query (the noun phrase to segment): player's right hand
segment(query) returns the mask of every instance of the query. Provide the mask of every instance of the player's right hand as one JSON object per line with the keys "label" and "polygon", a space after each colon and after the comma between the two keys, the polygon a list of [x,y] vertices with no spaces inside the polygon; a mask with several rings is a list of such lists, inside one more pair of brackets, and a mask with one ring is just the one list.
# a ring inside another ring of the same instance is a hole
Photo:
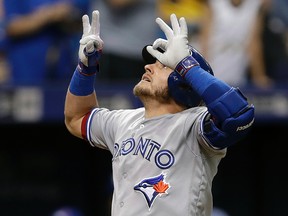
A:
{"label": "player's right hand", "polygon": [[90,23],[89,18],[87,14],[86,14],[82,17],[83,29],[83,34],[81,39],[79,43],[80,43],[79,51],[78,56],[79,54],[79,65],[82,73],[89,75],[94,74],[95,74],[98,68],[99,63],[99,59],[100,59],[103,47],[104,42],[103,41],[100,37],[100,32],[99,11],[95,9],[92,13],[92,17],[91,26]]}

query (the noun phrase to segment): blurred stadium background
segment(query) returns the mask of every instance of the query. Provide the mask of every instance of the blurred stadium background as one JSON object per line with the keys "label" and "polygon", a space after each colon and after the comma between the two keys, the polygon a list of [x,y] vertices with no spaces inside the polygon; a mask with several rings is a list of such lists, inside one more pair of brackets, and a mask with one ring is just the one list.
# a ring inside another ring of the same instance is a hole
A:
{"label": "blurred stadium background", "polygon": [[[111,184],[111,156],[109,152],[99,149],[93,148],[87,143],[69,134],[65,127],[63,114],[65,94],[68,86],[69,79],[63,83],[55,83],[45,86],[21,86],[1,85],[8,75],[3,68],[7,66],[0,53],[0,196],[0,216],[110,216],[109,209],[112,189]],[[288,177],[286,173],[288,161],[287,153],[288,109],[288,85],[276,85],[272,88],[262,89],[247,85],[242,91],[256,107],[256,115],[255,126],[247,138],[229,149],[227,155],[220,164],[218,173],[215,178],[213,190],[215,207],[222,209],[230,216],[288,216],[287,202],[288,186]],[[139,102],[132,94],[133,84],[128,83],[108,84],[99,81],[96,86],[97,93],[101,105],[113,109],[139,107]],[[282,14],[288,21],[287,8],[281,6],[277,13]],[[0,18],[0,41],[3,34],[3,22]],[[286,48],[288,43],[287,26],[285,26]],[[288,0],[272,0],[284,4]],[[283,74],[288,74],[286,70],[282,70]],[[0,6],[0,17],[3,15]],[[274,27],[280,26],[272,23]],[[269,45],[273,41],[269,39]]]}

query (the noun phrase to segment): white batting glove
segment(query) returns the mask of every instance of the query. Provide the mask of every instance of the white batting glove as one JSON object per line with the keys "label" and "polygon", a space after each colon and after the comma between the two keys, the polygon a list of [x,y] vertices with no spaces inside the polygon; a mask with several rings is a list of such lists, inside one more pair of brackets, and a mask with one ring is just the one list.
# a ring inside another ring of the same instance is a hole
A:
{"label": "white batting glove", "polygon": [[[85,14],[82,18],[83,28],[83,34],[81,39],[79,43],[80,43],[79,52],[78,51],[79,59],[79,64],[82,70],[86,70],[83,72],[88,74],[92,73],[96,66],[98,66],[98,62],[100,58],[102,52],[103,46],[104,43],[100,37],[100,32],[99,11],[95,9],[92,13],[92,17],[91,26],[90,24],[88,15]],[[87,68],[83,67],[86,66]]]}
{"label": "white batting glove", "polygon": [[[163,64],[169,67],[174,70],[180,61],[181,62],[184,58],[190,55],[189,47],[188,43],[188,30],[185,18],[181,17],[178,23],[178,20],[175,14],[170,14],[170,18],[172,29],[160,18],[156,18],[156,22],[164,33],[165,33],[167,40],[159,38],[155,40],[152,46],[147,46],[147,51],[153,56],[157,59]],[[162,53],[156,49],[160,48],[165,51]]]}

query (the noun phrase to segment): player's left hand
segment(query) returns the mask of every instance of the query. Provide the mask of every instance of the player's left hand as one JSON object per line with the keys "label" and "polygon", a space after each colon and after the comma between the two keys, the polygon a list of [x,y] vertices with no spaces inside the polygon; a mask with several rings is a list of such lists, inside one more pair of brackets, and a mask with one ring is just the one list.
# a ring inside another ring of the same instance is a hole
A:
{"label": "player's left hand", "polygon": [[[159,38],[155,40],[152,46],[147,46],[147,51],[153,56],[157,59],[163,64],[169,67],[174,70],[178,64],[180,62],[186,57],[190,55],[189,45],[188,38],[188,30],[186,21],[184,17],[182,17],[178,20],[175,14],[171,14],[170,17],[172,29],[160,18],[156,18],[156,22],[164,33],[165,33],[167,40]],[[162,53],[156,49],[160,48],[165,51]]]}
{"label": "player's left hand", "polygon": [[83,72],[88,74],[93,73],[98,64],[102,51],[104,42],[103,41],[100,37],[100,32],[99,11],[95,9],[92,13],[92,17],[91,26],[90,24],[88,15],[84,15],[82,18],[83,28],[83,34],[81,39],[79,43],[80,43],[79,51],[78,56],[79,54],[79,64],[82,70],[86,70]]}

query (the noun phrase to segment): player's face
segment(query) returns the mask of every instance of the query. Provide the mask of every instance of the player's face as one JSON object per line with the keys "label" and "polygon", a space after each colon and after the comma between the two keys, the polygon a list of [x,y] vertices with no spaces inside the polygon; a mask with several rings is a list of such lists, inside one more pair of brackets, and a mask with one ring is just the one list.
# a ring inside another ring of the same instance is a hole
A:
{"label": "player's face", "polygon": [[153,98],[162,102],[166,102],[170,100],[171,100],[170,96],[168,92],[168,83],[167,81],[170,74],[173,70],[160,63],[161,62],[157,61],[153,64],[149,64],[145,65],[145,72],[142,77],[141,81],[135,86],[133,91],[135,95],[142,99],[147,98]]}

